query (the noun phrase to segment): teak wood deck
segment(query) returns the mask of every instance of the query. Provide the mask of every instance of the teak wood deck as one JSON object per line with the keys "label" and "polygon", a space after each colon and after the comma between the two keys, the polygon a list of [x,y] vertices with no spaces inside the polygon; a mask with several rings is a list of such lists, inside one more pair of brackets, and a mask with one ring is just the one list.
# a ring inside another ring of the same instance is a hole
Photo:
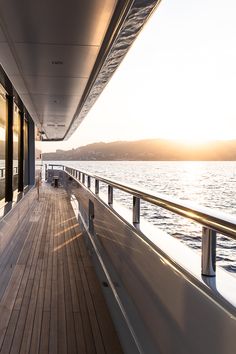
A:
{"label": "teak wood deck", "polygon": [[112,322],[99,284],[84,243],[80,228],[77,222],[66,191],[61,188],[55,188],[44,184],[41,190],[39,202],[36,197],[36,190],[30,191],[21,204],[17,206],[10,216],[1,222],[0,229],[0,353],[24,354],[29,353],[107,353],[111,354],[122,353],[121,347]]}

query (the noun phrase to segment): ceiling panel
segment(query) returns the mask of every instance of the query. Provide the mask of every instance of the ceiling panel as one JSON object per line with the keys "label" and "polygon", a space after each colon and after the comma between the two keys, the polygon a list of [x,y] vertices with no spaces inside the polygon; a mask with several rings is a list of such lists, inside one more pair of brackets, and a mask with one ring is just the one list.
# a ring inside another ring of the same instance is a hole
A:
{"label": "ceiling panel", "polygon": [[99,48],[94,46],[70,46],[50,45],[22,44],[15,44],[15,48],[17,53],[17,56],[21,64],[21,68],[24,75],[36,76],[71,77],[89,77],[97,56]]}
{"label": "ceiling panel", "polygon": [[54,95],[55,96],[43,95],[31,95],[32,98],[35,103],[35,107],[36,107],[38,113],[41,114],[58,113],[63,114],[66,112],[69,114],[73,114],[77,106],[78,101],[80,100],[80,96],[61,96],[63,95],[58,96]]}
{"label": "ceiling panel", "polygon": [[22,77],[18,75],[19,76],[15,75],[12,75],[11,77],[11,81],[14,87],[17,87],[17,91],[19,95],[24,94],[28,94],[28,90],[27,89],[24,81]]}
{"label": "ceiling panel", "polygon": [[14,57],[10,48],[9,47],[8,43],[5,43],[1,42],[0,45],[0,62],[2,66],[9,76],[11,75],[15,75],[19,76],[20,74],[20,72],[17,65]]}
{"label": "ceiling panel", "polygon": [[0,42],[5,42],[6,40],[4,33],[1,28],[0,26]]}
{"label": "ceiling panel", "polygon": [[[60,108],[58,107],[52,106],[54,105],[46,104],[48,105],[44,106],[42,110],[40,110],[36,107],[37,112],[42,118],[43,116],[43,123],[45,119],[45,118],[48,114],[53,115],[59,114],[63,114],[66,116],[67,116],[71,114],[75,113],[75,111],[74,107],[65,107],[61,106]],[[68,119],[72,117],[69,116],[68,118]]]}
{"label": "ceiling panel", "polygon": [[56,95],[52,96],[48,95],[31,95],[32,98],[34,102],[36,102],[35,106],[39,109],[42,109],[46,106],[53,107],[58,107],[68,109],[71,105],[75,105],[80,99],[80,96],[68,96]]}
{"label": "ceiling panel", "polygon": [[36,123],[41,123],[40,118],[37,113],[35,109],[33,103],[32,105],[32,101],[29,95],[27,94],[21,94],[20,97],[22,100],[24,104],[27,108],[28,111],[31,116],[35,118]]}
{"label": "ceiling panel", "polygon": [[42,0],[38,1],[32,0],[25,0],[23,1],[15,0],[4,1],[4,5],[1,10],[3,19],[5,23],[11,23],[9,30],[9,34],[14,42],[48,43],[61,44],[76,44],[83,45],[87,44],[100,46],[109,22],[114,10],[117,0],[67,0],[66,2],[61,0]]}
{"label": "ceiling panel", "polygon": [[58,115],[58,113],[56,114],[50,115],[52,114],[46,114],[48,115],[44,116],[44,125],[47,126],[47,124],[66,124],[64,123],[68,120],[68,116],[64,114],[61,114],[61,111]]}
{"label": "ceiling panel", "polygon": [[87,78],[74,78],[60,77],[38,76],[25,76],[25,80],[27,84],[29,91],[33,94],[45,94],[68,95],[76,95],[80,96],[82,94],[87,82]]}
{"label": "ceiling panel", "polygon": [[55,139],[62,139],[64,135],[65,128],[64,127],[60,127],[56,126],[51,127],[44,125],[42,127],[47,133],[47,138],[51,140]]}

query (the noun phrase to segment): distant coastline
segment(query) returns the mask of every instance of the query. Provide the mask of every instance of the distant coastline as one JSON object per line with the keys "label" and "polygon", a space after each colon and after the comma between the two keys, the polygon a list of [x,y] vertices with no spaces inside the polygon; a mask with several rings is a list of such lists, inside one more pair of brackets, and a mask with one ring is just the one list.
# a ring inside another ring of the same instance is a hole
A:
{"label": "distant coastline", "polygon": [[102,142],[91,144],[71,150],[57,150],[56,152],[44,153],[43,156],[43,160],[48,161],[130,161],[192,161],[232,161],[236,160],[236,140],[222,141],[215,141],[198,144],[186,144],[178,141],[174,141],[159,139],[147,139],[149,140],[127,141],[119,141],[107,143]]}

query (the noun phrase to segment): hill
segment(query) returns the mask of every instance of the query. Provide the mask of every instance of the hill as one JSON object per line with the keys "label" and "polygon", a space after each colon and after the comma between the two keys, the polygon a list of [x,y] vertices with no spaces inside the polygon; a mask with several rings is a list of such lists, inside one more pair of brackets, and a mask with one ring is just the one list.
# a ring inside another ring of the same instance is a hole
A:
{"label": "hill", "polygon": [[59,150],[53,153],[43,153],[43,160],[55,161],[82,160],[98,160],[102,161],[117,160],[148,160],[153,161],[158,160],[163,161],[168,160],[172,161],[185,160],[220,160],[236,160],[236,140],[224,141],[216,141],[199,144],[186,144],[176,141],[157,139],[148,139],[150,140],[128,141],[119,141],[108,143],[101,142],[88,145],[67,151]]}

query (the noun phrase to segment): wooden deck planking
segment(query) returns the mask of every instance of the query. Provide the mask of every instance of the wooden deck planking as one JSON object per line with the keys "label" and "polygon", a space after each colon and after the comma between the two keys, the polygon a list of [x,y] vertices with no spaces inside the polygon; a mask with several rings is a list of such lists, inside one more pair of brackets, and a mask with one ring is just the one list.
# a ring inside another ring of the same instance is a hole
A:
{"label": "wooden deck planking", "polygon": [[[91,337],[92,330],[86,300],[85,293],[81,276],[81,271],[78,262],[78,257],[82,258],[81,257],[80,251],[78,247],[78,243],[72,243],[71,246],[73,251],[72,255],[74,262],[73,264],[75,277],[76,281],[78,298],[79,298],[81,320],[83,328],[84,338],[85,342],[86,352],[91,353],[96,353],[94,339],[93,334]],[[77,237],[77,235],[79,239],[79,233],[73,232],[72,237]]]}
{"label": "wooden deck planking", "polygon": [[[71,290],[71,297],[73,313],[74,320],[75,326],[75,330],[77,345],[77,349],[79,353],[86,353],[86,342],[84,337],[85,335],[84,327],[86,321],[82,321],[82,314],[81,307],[82,305],[80,300],[81,298],[78,293],[78,289],[81,289],[80,282],[78,284],[78,277],[76,277],[76,272],[74,271],[74,267],[78,269],[75,252],[74,250],[73,243],[70,242],[67,247],[68,267],[69,278]],[[72,222],[73,218],[68,222],[68,226],[70,229],[68,233],[68,240],[74,237],[74,236],[71,230]]]}
{"label": "wooden deck planking", "polygon": [[89,353],[122,353],[121,348],[97,279],[83,240],[80,228],[75,217],[66,192],[62,188],[56,189],[46,185],[42,189],[40,201],[31,203],[31,212],[26,214],[18,228],[11,227],[12,236],[1,250],[0,257],[1,272],[0,279],[0,294],[2,290],[2,298],[0,302],[0,353],[7,353]]}
{"label": "wooden deck planking", "polygon": [[[40,241],[40,237],[42,228],[42,223],[34,223],[34,227],[32,231],[35,231],[30,234],[31,251],[27,260],[26,265],[26,269],[24,275],[15,303],[14,309],[19,311],[19,315],[15,330],[8,326],[8,331],[12,332],[12,342],[11,349],[10,353],[20,352],[20,350],[24,329],[31,297],[32,295],[33,284],[33,280],[36,269],[36,264],[33,258],[37,257],[37,253],[38,245]],[[42,219],[45,215],[45,211],[42,210]],[[4,352],[4,346],[1,351]],[[37,235],[37,237],[33,236]]]}

